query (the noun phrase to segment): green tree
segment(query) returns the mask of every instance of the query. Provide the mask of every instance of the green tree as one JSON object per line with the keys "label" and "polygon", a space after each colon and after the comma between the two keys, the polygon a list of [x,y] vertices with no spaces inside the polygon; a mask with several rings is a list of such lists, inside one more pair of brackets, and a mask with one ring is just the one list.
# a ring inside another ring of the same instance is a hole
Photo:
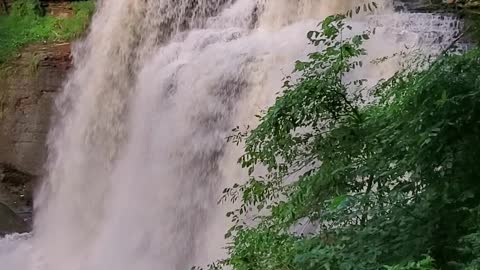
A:
{"label": "green tree", "polygon": [[[347,80],[345,75],[354,69],[362,67],[361,57],[367,53],[362,45],[372,33],[367,32],[345,39],[342,33],[351,29],[340,14],[326,18],[320,25],[320,30],[308,33],[308,39],[320,49],[309,55],[308,61],[298,61],[295,66],[296,79],[286,78],[282,94],[261,118],[259,126],[249,132],[240,132],[229,139],[235,142],[245,141],[245,153],[238,162],[249,170],[250,179],[244,184],[225,189],[223,200],[240,200],[242,206],[226,215],[236,223],[225,236],[232,240],[229,250],[229,258],[211,267],[217,269],[227,265],[239,270],[269,269],[302,270],[337,269],[480,269],[480,255],[480,166],[480,77],[477,70],[480,65],[480,49],[475,49],[460,55],[443,55],[431,62],[420,62],[422,68],[409,67],[368,90],[363,79]],[[256,226],[249,226],[243,222],[248,211],[256,215]],[[303,234],[301,228],[306,223],[316,228],[315,233]],[[366,103],[363,94],[367,89],[375,101]],[[260,176],[255,171],[259,166],[269,172]],[[285,182],[286,177],[294,177],[295,181]]]}

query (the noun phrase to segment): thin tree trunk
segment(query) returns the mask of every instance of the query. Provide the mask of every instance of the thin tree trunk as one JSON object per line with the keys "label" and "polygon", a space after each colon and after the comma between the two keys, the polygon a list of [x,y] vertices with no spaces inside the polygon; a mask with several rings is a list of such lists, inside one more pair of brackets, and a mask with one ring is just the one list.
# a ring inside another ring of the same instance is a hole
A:
{"label": "thin tree trunk", "polygon": [[[372,190],[374,182],[374,174],[370,175],[367,181],[367,189],[365,195],[368,196]],[[364,210],[364,212],[361,219],[361,225],[364,227],[368,217],[368,203],[367,205],[368,199],[366,203],[365,201]]]}
{"label": "thin tree trunk", "polygon": [[4,13],[7,14],[8,14],[8,7],[7,0],[0,0],[1,5]]}

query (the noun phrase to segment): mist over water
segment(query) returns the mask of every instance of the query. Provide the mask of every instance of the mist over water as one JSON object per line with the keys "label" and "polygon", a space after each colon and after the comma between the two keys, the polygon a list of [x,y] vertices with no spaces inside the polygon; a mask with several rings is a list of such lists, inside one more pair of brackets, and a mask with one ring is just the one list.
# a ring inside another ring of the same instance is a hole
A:
{"label": "mist over water", "polygon": [[[49,137],[48,174],[36,196],[35,225],[33,236],[13,236],[0,240],[0,265],[9,265],[8,270],[154,270],[182,270],[223,257],[224,233],[228,226],[223,207],[216,204],[223,188],[241,180],[244,173],[235,164],[242,149],[226,143],[226,138],[236,125],[255,125],[255,114],[273,104],[285,76],[290,74],[295,60],[303,58],[315,48],[308,44],[305,33],[316,28],[319,21],[328,15],[346,10],[364,2],[351,0],[334,1],[328,0],[152,0],[142,1],[120,0],[104,0],[99,2],[88,37],[74,46],[75,67],[57,101],[58,117]],[[436,43],[423,33],[441,36],[443,42],[451,38],[454,26],[450,21],[429,15],[412,17],[393,13],[390,2],[384,0],[374,15],[355,17],[351,23],[358,31],[373,25],[379,29],[366,46],[370,54],[367,60],[390,55],[398,51]],[[393,58],[380,66],[371,64],[361,71],[350,75],[369,79],[371,83],[391,75],[399,68],[399,62]]]}

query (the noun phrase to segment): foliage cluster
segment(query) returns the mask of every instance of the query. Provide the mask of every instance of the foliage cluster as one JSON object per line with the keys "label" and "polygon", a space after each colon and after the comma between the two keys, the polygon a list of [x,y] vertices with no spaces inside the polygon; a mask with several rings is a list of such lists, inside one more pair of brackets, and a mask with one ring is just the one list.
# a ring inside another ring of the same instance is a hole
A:
{"label": "foliage cluster", "polygon": [[6,61],[11,57],[22,47],[29,44],[39,42],[58,42],[67,41],[77,37],[84,32],[94,11],[94,1],[85,1],[73,2],[70,4],[74,13],[73,17],[62,18],[46,15],[38,0],[17,0],[13,2],[9,15],[0,15],[0,64]]}
{"label": "foliage cluster", "polygon": [[[346,39],[342,33],[350,29],[343,16],[329,16],[320,26],[320,30],[310,32],[307,38],[320,49],[309,55],[308,61],[298,61],[295,68],[296,78],[286,78],[282,94],[275,103],[261,118],[260,125],[251,131],[238,133],[229,139],[245,143],[245,153],[238,162],[248,170],[250,177],[246,183],[225,189],[222,200],[240,201],[241,207],[227,214],[235,224],[226,235],[231,241],[228,258],[211,266],[213,270],[227,266],[237,270],[322,270],[382,269],[395,270],[480,269],[480,148],[480,48],[460,55],[443,55],[419,68],[405,69],[368,90],[363,79],[347,80],[349,72],[362,67],[361,57],[367,53],[362,45],[372,33],[362,33]],[[247,214],[256,216],[254,226],[245,221]],[[374,101],[364,102],[366,90]]]}

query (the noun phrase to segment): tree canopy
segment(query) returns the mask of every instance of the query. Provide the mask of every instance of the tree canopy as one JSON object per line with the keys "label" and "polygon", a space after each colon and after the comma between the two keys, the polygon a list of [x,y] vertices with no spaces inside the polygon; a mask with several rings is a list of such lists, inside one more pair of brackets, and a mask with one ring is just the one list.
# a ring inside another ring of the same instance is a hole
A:
{"label": "tree canopy", "polygon": [[[222,200],[240,201],[241,207],[227,214],[235,224],[225,236],[231,240],[228,258],[210,266],[213,270],[228,266],[238,270],[285,270],[414,269],[480,269],[480,108],[480,50],[475,48],[467,52],[454,54],[446,51],[432,60],[427,59],[398,72],[391,78],[380,82],[372,88],[367,88],[364,79],[347,80],[346,75],[353,70],[362,68],[361,56],[368,54],[362,44],[374,33],[366,32],[345,39],[340,33],[351,28],[341,14],[326,18],[319,26],[319,30],[308,33],[308,39],[319,48],[305,61],[297,61],[295,68],[296,79],[286,77],[282,94],[261,118],[260,124],[253,130],[233,135],[230,139],[237,143],[245,143],[245,153],[239,160],[240,165],[248,170],[250,178],[244,183],[225,189]],[[245,213],[254,213],[255,226],[246,223]]]}

